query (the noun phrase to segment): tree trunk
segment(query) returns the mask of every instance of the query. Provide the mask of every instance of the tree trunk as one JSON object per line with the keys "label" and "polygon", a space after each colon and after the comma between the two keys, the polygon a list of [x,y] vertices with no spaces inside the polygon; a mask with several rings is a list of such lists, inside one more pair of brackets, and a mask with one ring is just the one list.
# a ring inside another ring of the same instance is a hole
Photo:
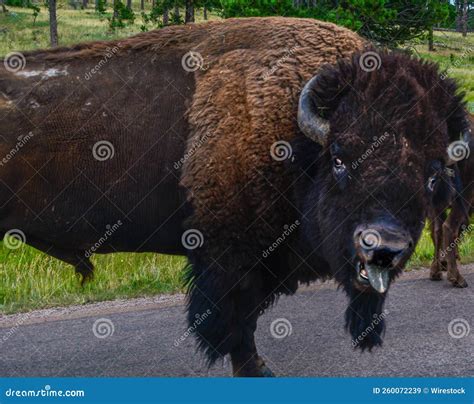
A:
{"label": "tree trunk", "polygon": [[127,8],[131,10],[132,8],[132,0],[127,0]]}
{"label": "tree trunk", "polygon": [[49,8],[50,30],[50,37],[51,47],[55,47],[58,46],[58,36],[57,25],[56,4],[56,0],[49,0]]}
{"label": "tree trunk", "polygon": [[463,37],[466,37],[467,36],[468,16],[468,0],[464,0],[463,4],[462,17],[462,33]]}
{"label": "tree trunk", "polygon": [[144,0],[141,0],[140,5],[140,9],[143,11],[145,8],[145,4]]}
{"label": "tree trunk", "polygon": [[169,24],[169,12],[168,8],[165,8],[163,12],[163,24],[165,25]]}
{"label": "tree trunk", "polygon": [[207,20],[208,18],[207,12],[207,8],[206,5],[204,5],[203,10],[203,16],[204,20]]}
{"label": "tree trunk", "polygon": [[456,30],[457,32],[461,32],[462,30],[462,9],[461,2],[464,0],[457,0],[455,1],[456,17]]}
{"label": "tree trunk", "polygon": [[194,14],[194,5],[193,0],[186,0],[185,3],[185,23],[192,23],[195,21]]}
{"label": "tree trunk", "polygon": [[178,3],[175,3],[174,10],[174,16],[177,22],[178,21],[179,21],[180,16],[180,12]]}
{"label": "tree trunk", "polygon": [[99,0],[95,0],[95,11],[98,11],[99,9]]}
{"label": "tree trunk", "polygon": [[8,10],[5,5],[5,0],[0,0],[0,3],[2,10],[3,13],[8,13]]}
{"label": "tree trunk", "polygon": [[82,5],[83,9],[87,9],[88,4],[88,0],[83,0],[82,3]]}
{"label": "tree trunk", "polygon": [[433,36],[433,27],[431,27],[428,34],[428,50],[430,51],[434,51]]}
{"label": "tree trunk", "polygon": [[118,0],[113,0],[113,20],[116,20],[118,18],[117,1]]}

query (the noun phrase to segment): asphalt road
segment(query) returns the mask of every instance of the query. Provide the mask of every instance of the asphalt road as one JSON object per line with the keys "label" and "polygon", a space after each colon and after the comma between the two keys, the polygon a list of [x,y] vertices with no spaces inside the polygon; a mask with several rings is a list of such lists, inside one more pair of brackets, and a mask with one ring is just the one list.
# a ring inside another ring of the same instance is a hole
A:
{"label": "asphalt road", "polygon": [[[405,274],[392,286],[386,308],[388,325],[384,346],[370,353],[361,353],[352,349],[350,337],[343,330],[343,315],[347,299],[331,282],[304,289],[292,297],[285,297],[260,319],[257,337],[257,344],[269,367],[280,376],[474,376],[474,264],[461,268],[471,286],[466,289],[453,289],[446,281],[436,282],[428,280],[426,271],[417,271]],[[37,312],[26,315],[0,317],[0,376],[230,376],[229,362],[223,361],[209,370],[203,366],[202,356],[196,352],[193,337],[185,335],[184,309],[182,296],[174,296]],[[275,338],[270,331],[272,321],[285,318],[291,325],[291,333],[284,338]],[[102,327],[93,326],[98,319],[102,319]],[[174,342],[181,337],[182,342]]]}

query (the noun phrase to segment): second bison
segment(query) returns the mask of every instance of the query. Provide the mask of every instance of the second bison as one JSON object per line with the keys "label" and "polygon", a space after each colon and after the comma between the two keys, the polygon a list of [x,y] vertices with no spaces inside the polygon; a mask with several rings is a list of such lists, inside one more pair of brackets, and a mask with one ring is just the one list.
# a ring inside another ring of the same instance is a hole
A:
{"label": "second bison", "polygon": [[466,117],[454,81],[441,80],[436,66],[399,55],[364,48],[364,42],[354,33],[331,24],[302,19],[270,18],[230,20],[168,28],[119,41],[94,43],[27,54],[22,69],[3,61],[6,68],[0,71],[0,153],[11,157],[1,166],[1,231],[20,230],[28,244],[72,264],[86,277],[91,274],[90,252],[151,251],[186,255],[190,258],[188,320],[210,362],[230,353],[234,375],[251,376],[272,375],[257,352],[254,336],[259,315],[281,294],[293,294],[301,282],[332,278],[342,285],[349,298],[345,323],[358,347],[364,349],[381,344],[384,327],[382,308],[391,281],[400,273],[420,237],[430,196],[427,184],[435,169],[446,164],[446,147],[466,129]]}

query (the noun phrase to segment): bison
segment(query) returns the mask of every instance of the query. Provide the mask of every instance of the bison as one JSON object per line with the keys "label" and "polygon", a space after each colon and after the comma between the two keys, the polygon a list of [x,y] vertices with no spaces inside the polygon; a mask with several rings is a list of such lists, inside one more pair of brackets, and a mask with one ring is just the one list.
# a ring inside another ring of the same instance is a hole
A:
{"label": "bison", "polygon": [[448,166],[444,170],[440,166],[437,173],[430,180],[430,185],[433,189],[432,200],[428,212],[430,223],[431,235],[435,250],[430,272],[430,279],[437,281],[442,279],[442,271],[447,270],[447,278],[454,287],[464,288],[468,286],[467,282],[459,272],[456,261],[459,257],[458,246],[464,234],[471,230],[470,216],[474,211],[474,158],[471,153],[474,148],[474,141],[471,137],[471,133],[474,126],[474,118],[470,115],[470,130],[464,133],[461,139],[453,142],[448,148],[449,161]]}
{"label": "bison", "polygon": [[441,80],[437,66],[404,55],[371,49],[357,34],[333,24],[304,19],[274,18],[249,18],[165,28],[118,41],[92,43],[19,55],[19,65],[6,58],[0,76],[0,154],[6,156],[1,167],[1,228],[4,232],[21,231],[27,244],[71,264],[87,278],[92,273],[91,254],[124,251],[187,255],[190,264],[187,271],[189,322],[210,364],[230,353],[234,376],[268,376],[273,375],[257,352],[254,336],[258,317],[283,294],[293,294],[301,283],[334,277],[350,298],[344,320],[357,348],[365,350],[381,344],[384,330],[383,306],[391,281],[400,273],[420,237],[430,199],[429,180],[439,165],[446,166],[448,145],[466,129],[466,118],[461,95],[452,79]]}

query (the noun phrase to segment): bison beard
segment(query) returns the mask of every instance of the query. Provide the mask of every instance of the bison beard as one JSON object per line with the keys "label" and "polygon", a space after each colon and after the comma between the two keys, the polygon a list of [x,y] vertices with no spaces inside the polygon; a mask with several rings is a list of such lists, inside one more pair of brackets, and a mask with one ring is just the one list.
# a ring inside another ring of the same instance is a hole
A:
{"label": "bison beard", "polygon": [[349,304],[346,310],[345,315],[346,328],[350,333],[352,337],[354,348],[360,348],[363,352],[366,348],[370,351],[374,346],[382,345],[385,328],[384,320],[382,314],[383,307],[386,295],[371,293],[362,293],[351,287],[348,293],[349,299]]}

